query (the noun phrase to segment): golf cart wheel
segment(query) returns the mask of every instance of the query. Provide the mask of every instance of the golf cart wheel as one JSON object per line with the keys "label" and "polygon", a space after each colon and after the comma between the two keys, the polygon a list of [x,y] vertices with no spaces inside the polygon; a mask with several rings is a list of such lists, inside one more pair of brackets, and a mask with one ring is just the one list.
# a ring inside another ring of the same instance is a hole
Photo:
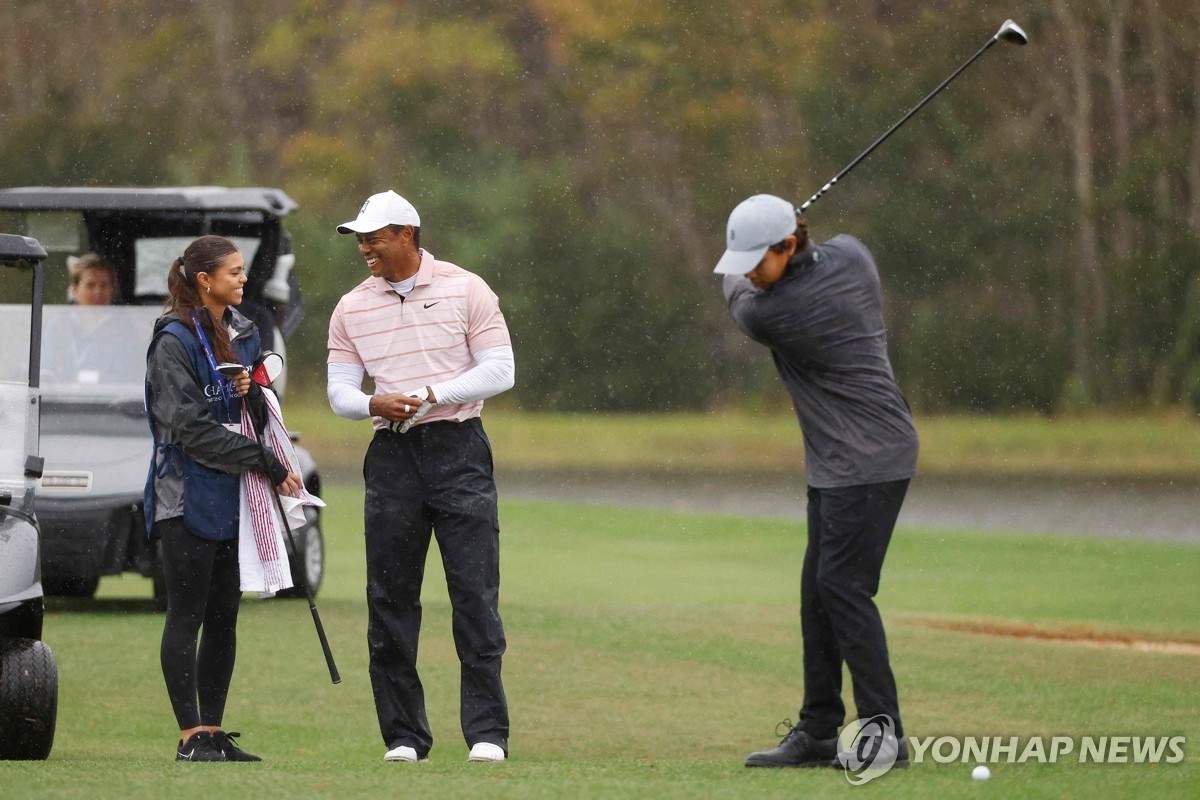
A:
{"label": "golf cart wheel", "polygon": [[0,643],[0,760],[44,760],[49,756],[53,742],[56,724],[58,685],[56,661],[50,648],[44,642],[28,639],[2,639]]}
{"label": "golf cart wheel", "polygon": [[306,509],[307,523],[302,529],[293,532],[299,553],[291,554],[291,569],[294,587],[279,593],[281,597],[305,598],[305,594],[302,581],[306,581],[313,598],[317,595],[323,579],[325,555],[323,537],[320,526],[319,517],[315,509]]}

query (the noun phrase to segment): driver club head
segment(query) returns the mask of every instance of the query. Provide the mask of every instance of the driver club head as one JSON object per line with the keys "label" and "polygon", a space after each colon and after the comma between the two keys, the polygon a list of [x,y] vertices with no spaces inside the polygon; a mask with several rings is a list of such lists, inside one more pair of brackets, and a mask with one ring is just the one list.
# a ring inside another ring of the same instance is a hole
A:
{"label": "driver club head", "polygon": [[1015,23],[1012,19],[1008,19],[1002,25],[994,38],[1019,45],[1025,45],[1028,41],[1028,37],[1019,25]]}
{"label": "driver club head", "polygon": [[282,374],[284,366],[283,356],[273,351],[265,351],[257,363],[252,375],[254,381],[264,387],[271,386],[278,377]]}

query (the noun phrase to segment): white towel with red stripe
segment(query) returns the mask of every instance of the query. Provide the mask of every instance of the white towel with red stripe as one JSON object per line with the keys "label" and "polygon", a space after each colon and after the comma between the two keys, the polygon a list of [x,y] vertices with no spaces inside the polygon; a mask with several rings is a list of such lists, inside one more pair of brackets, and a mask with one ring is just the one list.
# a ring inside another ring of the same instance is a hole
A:
{"label": "white towel with red stripe", "polygon": [[[242,472],[240,487],[239,563],[242,591],[258,593],[260,597],[267,598],[293,586],[285,536],[274,501],[274,489],[268,476],[258,471]],[[263,389],[269,416],[265,434],[267,446],[292,474],[300,474],[299,463],[273,390]],[[324,507],[325,503],[302,487],[300,497],[279,496],[294,536],[306,523],[304,506]],[[242,403],[241,434],[258,441],[247,406]]]}

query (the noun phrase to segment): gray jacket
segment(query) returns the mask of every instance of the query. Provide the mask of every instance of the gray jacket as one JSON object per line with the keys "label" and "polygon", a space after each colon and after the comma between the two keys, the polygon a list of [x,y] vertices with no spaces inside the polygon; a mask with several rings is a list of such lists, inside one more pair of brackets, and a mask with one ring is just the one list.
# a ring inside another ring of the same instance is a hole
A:
{"label": "gray jacket", "polygon": [[[184,320],[178,313],[171,312],[155,320],[155,337],[147,356],[148,409],[156,424],[159,443],[177,443],[188,456],[207,467],[225,472],[238,473],[254,470],[266,472],[274,486],[287,479],[288,471],[268,449],[265,456],[258,443],[221,425],[213,415],[204,392],[204,383],[198,375],[182,343],[173,335],[157,335],[171,322]],[[183,515],[183,478],[170,469],[155,477],[155,520],[159,521]],[[261,387],[252,382],[248,395],[249,409],[257,427],[261,429],[267,413]],[[238,339],[256,332],[255,325],[231,307],[226,313],[225,324],[232,327]],[[198,317],[211,342],[213,334],[211,322],[206,312],[199,310]]]}
{"label": "gray jacket", "polygon": [[758,291],[745,277],[728,276],[723,283],[730,314],[741,331],[770,349],[777,370],[791,396],[804,437],[808,485],[819,489],[886,482],[911,478],[915,472],[919,441],[910,410],[895,380],[888,355],[879,276],[872,255],[859,240],[841,234],[792,257],[782,278],[768,291]]}

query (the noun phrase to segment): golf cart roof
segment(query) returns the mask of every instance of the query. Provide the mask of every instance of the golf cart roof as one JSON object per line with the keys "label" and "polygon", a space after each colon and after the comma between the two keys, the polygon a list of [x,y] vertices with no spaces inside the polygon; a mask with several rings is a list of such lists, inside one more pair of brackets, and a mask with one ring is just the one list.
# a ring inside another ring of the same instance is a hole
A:
{"label": "golf cart roof", "polygon": [[33,238],[12,234],[0,234],[0,264],[9,265],[15,265],[19,262],[39,262],[47,258],[47,253],[38,240]]}
{"label": "golf cart roof", "polygon": [[151,188],[128,187],[118,188],[50,187],[28,187],[0,190],[0,210],[27,210],[126,211],[135,210],[158,211],[257,211],[275,217],[281,217],[297,209],[299,205],[281,190],[272,188],[230,188],[215,186]]}

